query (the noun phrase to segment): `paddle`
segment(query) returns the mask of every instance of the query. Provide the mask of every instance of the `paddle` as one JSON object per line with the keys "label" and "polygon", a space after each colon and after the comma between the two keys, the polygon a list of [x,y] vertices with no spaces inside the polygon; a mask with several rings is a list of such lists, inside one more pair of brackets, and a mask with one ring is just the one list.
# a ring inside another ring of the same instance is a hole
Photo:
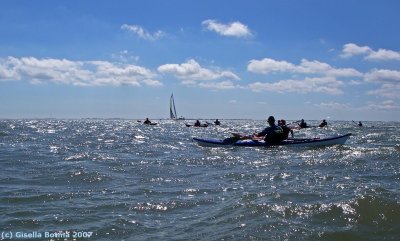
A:
{"label": "paddle", "polygon": [[233,139],[234,138],[238,140],[245,140],[247,139],[255,141],[259,141],[263,139],[263,137],[256,137],[253,135],[245,135],[238,133],[231,133],[233,137],[230,137]]}
{"label": "paddle", "polygon": [[295,124],[295,123],[297,124],[302,121],[301,120],[295,121],[294,121],[289,124]]}

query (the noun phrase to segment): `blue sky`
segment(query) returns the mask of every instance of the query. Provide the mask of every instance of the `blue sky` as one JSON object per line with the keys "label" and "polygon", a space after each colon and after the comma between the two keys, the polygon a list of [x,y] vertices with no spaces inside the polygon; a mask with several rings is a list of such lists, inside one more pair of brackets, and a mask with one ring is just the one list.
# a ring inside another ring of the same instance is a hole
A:
{"label": "blue sky", "polygon": [[338,0],[334,1],[304,0],[189,1],[179,0],[113,1],[37,1],[5,0],[0,2],[0,118],[84,118],[88,117],[109,118],[169,118],[169,96],[174,93],[178,115],[194,118],[240,118],[263,119],[272,114],[277,118],[319,120],[325,118],[332,120],[400,120],[400,34],[398,30],[400,2],[395,0]]}

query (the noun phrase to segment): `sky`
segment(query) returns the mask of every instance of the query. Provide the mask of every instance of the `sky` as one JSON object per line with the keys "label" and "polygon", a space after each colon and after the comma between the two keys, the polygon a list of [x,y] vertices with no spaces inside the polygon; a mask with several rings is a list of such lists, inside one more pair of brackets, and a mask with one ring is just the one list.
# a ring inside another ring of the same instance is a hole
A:
{"label": "sky", "polygon": [[11,118],[116,118],[139,119],[147,117],[152,119],[169,118],[169,98],[173,92],[178,116],[205,119],[266,119],[269,115],[290,120],[343,120],[400,121],[400,1],[394,0],[279,0],[232,0],[226,1],[148,0],[144,1],[124,0],[115,1],[95,0],[78,1],[74,0],[1,0],[0,5],[0,119]]}

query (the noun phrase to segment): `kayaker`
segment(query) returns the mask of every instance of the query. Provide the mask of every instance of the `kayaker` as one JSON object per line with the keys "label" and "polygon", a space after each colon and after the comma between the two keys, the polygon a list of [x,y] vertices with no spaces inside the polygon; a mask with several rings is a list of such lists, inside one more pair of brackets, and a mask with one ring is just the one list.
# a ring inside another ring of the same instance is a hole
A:
{"label": "kayaker", "polygon": [[264,137],[265,143],[268,144],[275,144],[280,142],[285,139],[283,129],[275,124],[275,119],[273,116],[269,116],[269,117],[267,120],[269,127],[267,127],[262,131],[253,135],[256,137]]}
{"label": "kayaker", "polygon": [[195,121],[194,126],[199,127],[201,126],[201,124],[199,120],[196,120],[196,123]]}
{"label": "kayaker", "polygon": [[300,121],[299,126],[301,128],[308,128],[308,126],[306,122],[305,123],[304,119],[301,119],[301,123]]}
{"label": "kayaker", "polygon": [[325,119],[323,120],[322,121],[319,126],[320,127],[322,128],[323,127],[327,126],[328,124]]}
{"label": "kayaker", "polygon": [[220,122],[217,118],[214,122],[215,125],[220,125]]}
{"label": "kayaker", "polygon": [[286,125],[286,121],[283,119],[279,120],[278,121],[278,126],[280,126],[282,128],[284,136],[284,139],[288,139],[289,135],[290,132],[291,134],[292,139],[294,137],[294,133],[292,129],[291,129]]}
{"label": "kayaker", "polygon": [[149,118],[145,118],[147,119],[142,123],[147,124],[151,124],[151,120],[150,122]]}
{"label": "kayaker", "polygon": [[361,127],[363,126],[362,122],[360,121],[359,120],[358,126]]}

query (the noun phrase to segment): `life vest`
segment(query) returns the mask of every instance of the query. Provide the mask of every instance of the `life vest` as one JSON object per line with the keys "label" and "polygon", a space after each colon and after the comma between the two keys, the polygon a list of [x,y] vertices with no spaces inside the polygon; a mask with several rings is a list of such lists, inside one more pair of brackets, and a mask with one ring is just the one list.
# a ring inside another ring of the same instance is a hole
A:
{"label": "life vest", "polygon": [[285,137],[283,129],[279,126],[275,126],[273,130],[274,131],[272,131],[264,137],[264,140],[266,144],[275,144],[279,143],[284,140],[285,140]]}
{"label": "life vest", "polygon": [[287,139],[289,137],[290,129],[290,128],[285,125],[281,126],[280,127],[282,128],[283,132],[284,139]]}

